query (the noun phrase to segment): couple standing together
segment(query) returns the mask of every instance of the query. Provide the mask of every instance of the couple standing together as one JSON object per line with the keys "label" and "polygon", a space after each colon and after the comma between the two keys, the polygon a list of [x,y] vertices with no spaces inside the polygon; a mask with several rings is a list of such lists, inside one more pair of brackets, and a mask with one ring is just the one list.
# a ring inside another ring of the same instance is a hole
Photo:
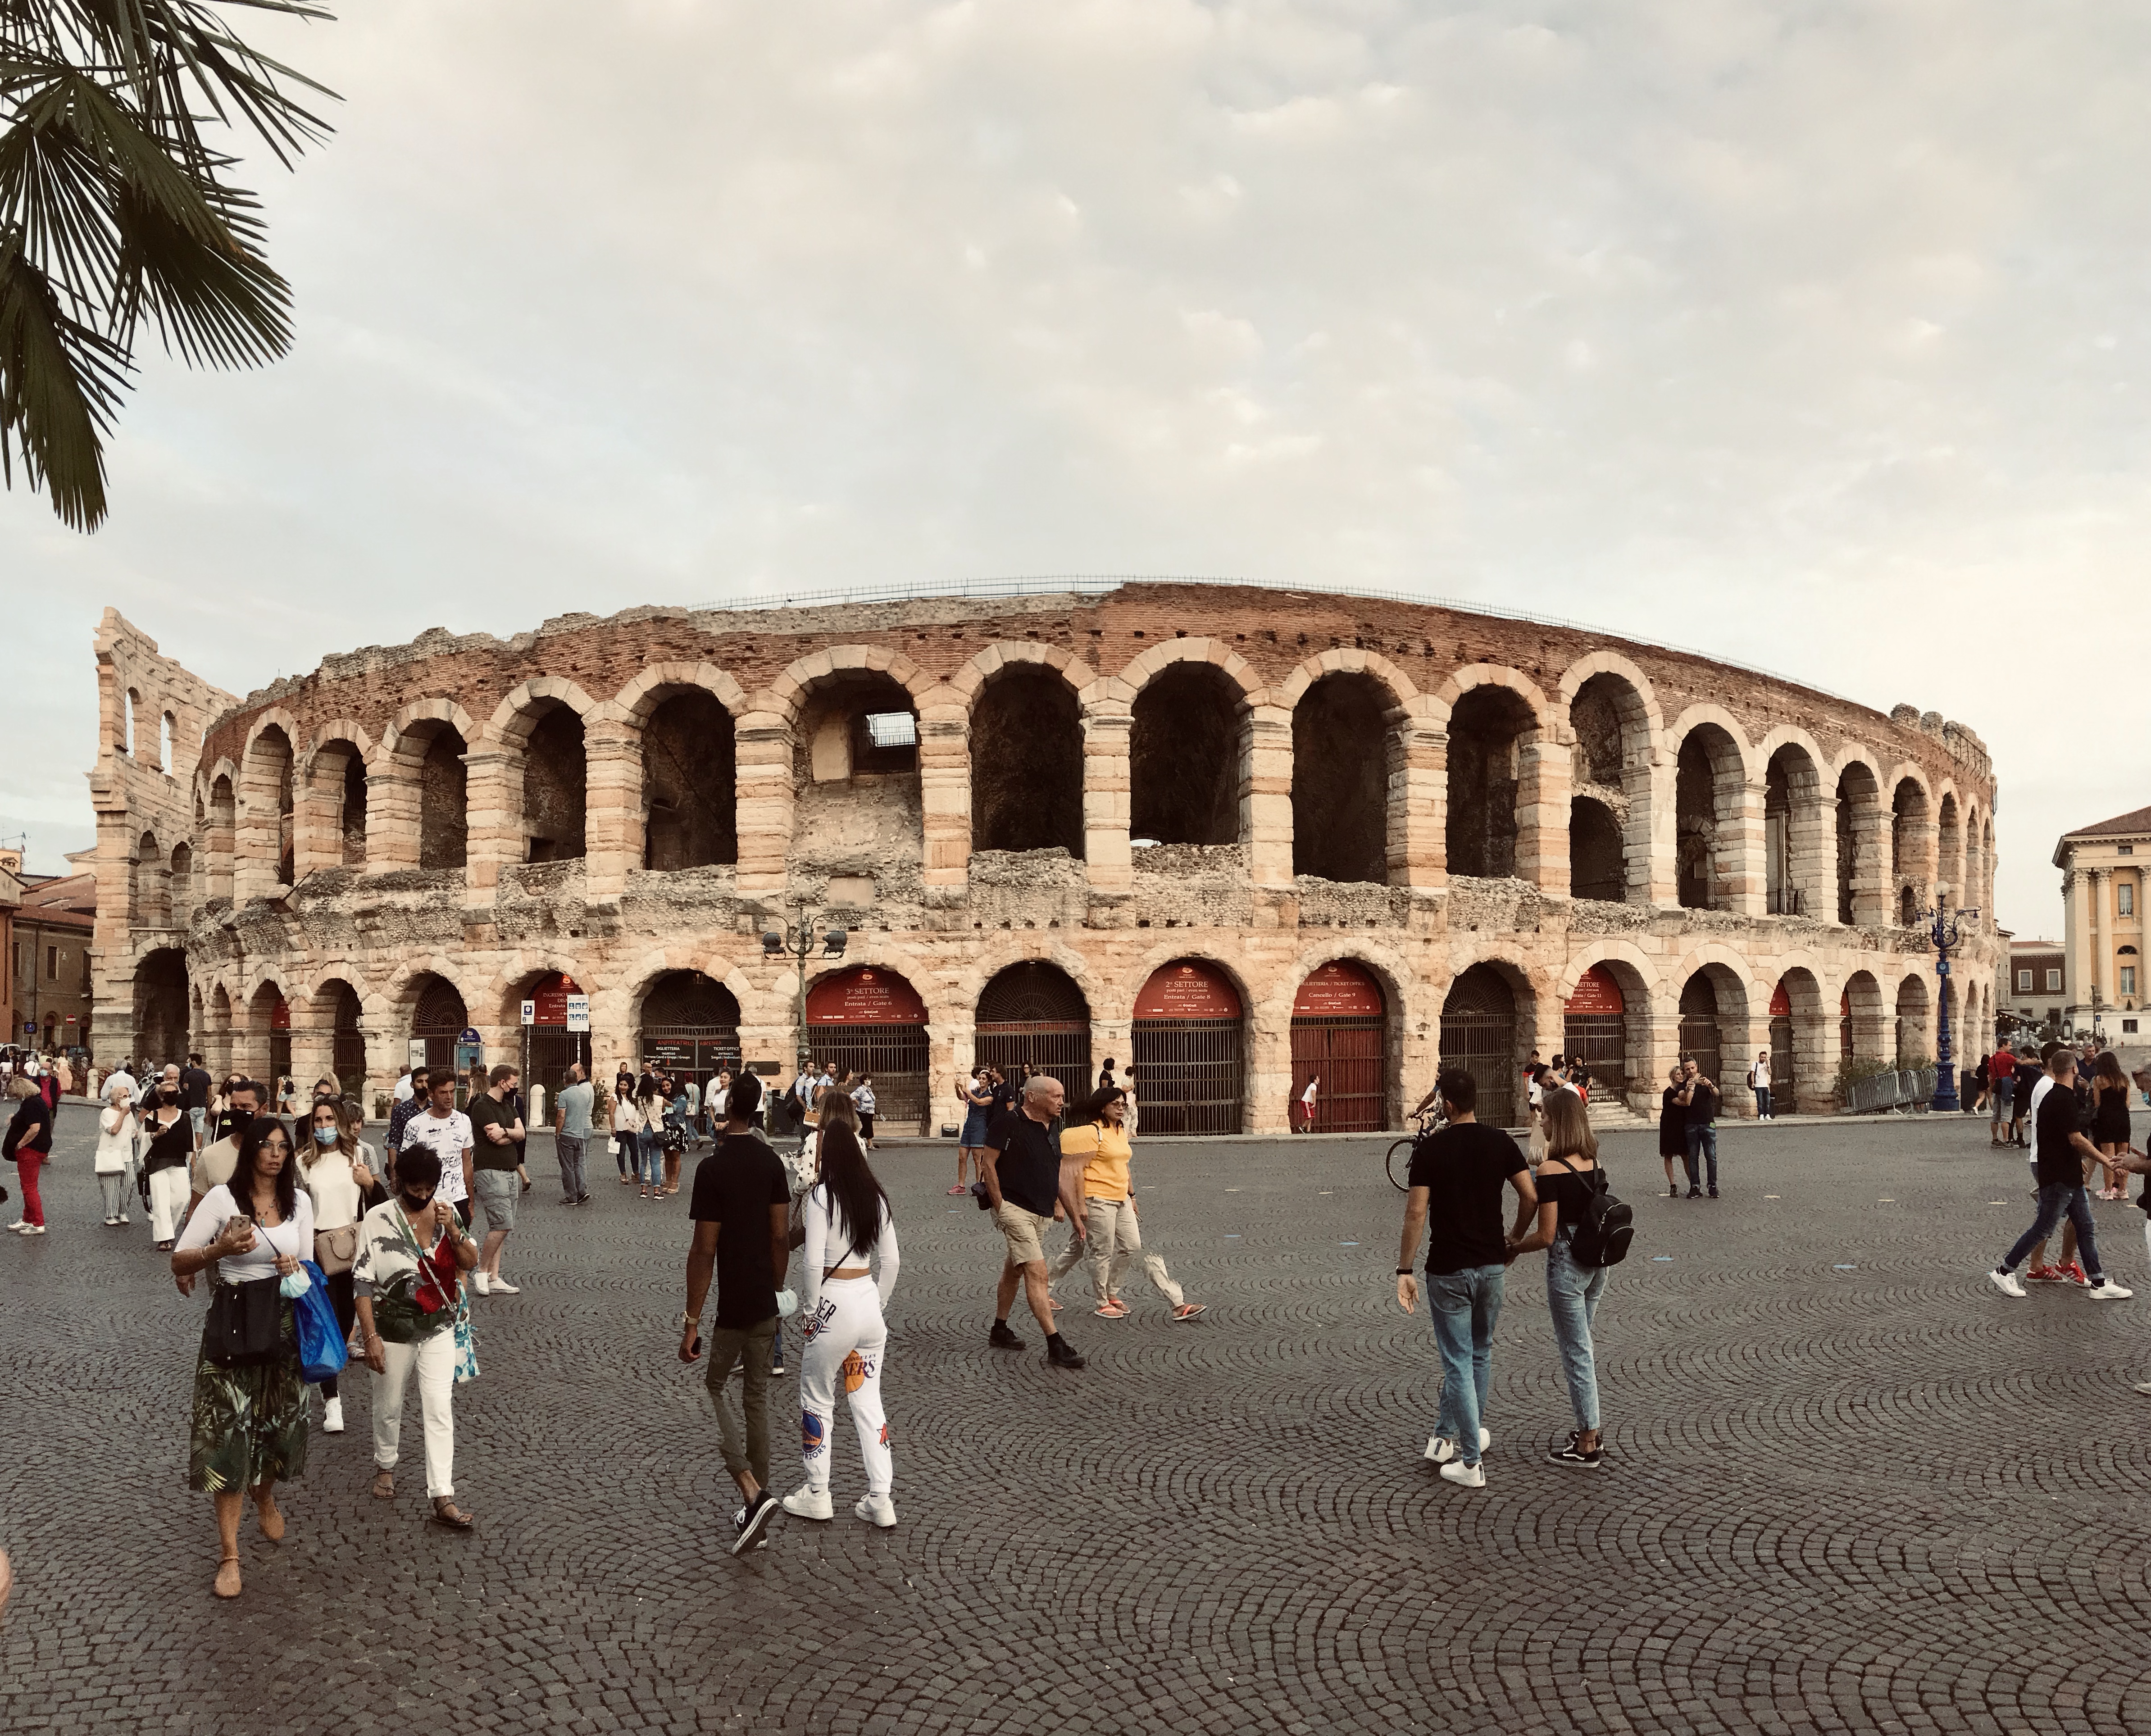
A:
{"label": "couple standing together", "polygon": [[[1415,1151],[1395,1281],[1398,1303],[1415,1313],[1420,1296],[1414,1264],[1423,1234],[1426,1237],[1425,1278],[1444,1370],[1440,1418],[1425,1454],[1446,1480],[1470,1489],[1485,1486],[1481,1455],[1492,1444],[1483,1420],[1490,1382],[1493,1333],[1502,1306],[1507,1265],[1523,1255],[1546,1250],[1546,1295],[1577,1427],[1546,1455],[1550,1463],[1592,1470],[1602,1463],[1601,1423],[1592,1332],[1607,1269],[1580,1260],[1574,1239],[1602,1182],[1597,1174],[1597,1146],[1582,1099],[1570,1091],[1551,1094],[1546,1105],[1547,1150],[1535,1177],[1512,1136],[1475,1121],[1477,1086],[1471,1073],[1445,1070],[1435,1086],[1448,1124],[1425,1138]],[[1505,1185],[1517,1197],[1515,1221],[1505,1233],[1501,1196]]]}

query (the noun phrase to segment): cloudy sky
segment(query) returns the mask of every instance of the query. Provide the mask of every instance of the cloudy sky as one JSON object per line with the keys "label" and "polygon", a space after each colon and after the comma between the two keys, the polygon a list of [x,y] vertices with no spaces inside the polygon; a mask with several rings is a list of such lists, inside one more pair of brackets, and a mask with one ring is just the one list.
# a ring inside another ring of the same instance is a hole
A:
{"label": "cloudy sky", "polygon": [[293,174],[256,167],[298,308],[296,353],[264,373],[196,375],[152,358],[111,453],[113,520],[82,539],[21,488],[0,498],[0,568],[13,610],[0,832],[29,831],[35,867],[89,840],[83,772],[94,755],[93,625],[110,602],[196,671],[238,692],[342,649],[442,626],[509,633],[556,612],[825,586],[1054,572],[1198,574],[1384,585],[1573,619],[1772,667],[1875,705],[1941,709],[1986,736],[2001,775],[2002,915],[2022,932],[2055,929],[2057,833],[2151,802],[2141,684],[2151,509],[2144,377],[2151,15],[2108,4],[1891,3],[1194,4],[1192,0],[796,0],[780,7],[691,0],[346,0],[342,20],[279,38],[339,94],[337,139]]}

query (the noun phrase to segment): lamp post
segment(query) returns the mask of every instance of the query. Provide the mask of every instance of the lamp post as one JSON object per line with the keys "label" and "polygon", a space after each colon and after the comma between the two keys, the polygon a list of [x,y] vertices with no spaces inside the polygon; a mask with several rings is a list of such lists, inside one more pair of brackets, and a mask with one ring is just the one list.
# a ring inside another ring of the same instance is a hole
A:
{"label": "lamp post", "polygon": [[1937,955],[1937,993],[1936,1087],[1930,1106],[1932,1111],[1954,1112],[1961,1110],[1951,1056],[1947,1000],[1948,979],[1951,973],[1948,954],[1959,942],[1960,919],[1978,917],[1977,908],[1960,911],[1955,917],[1946,911],[1944,897],[1938,896],[1936,905],[1921,914]]}
{"label": "lamp post", "polygon": [[[804,903],[793,906],[790,942],[778,928],[765,931],[762,938],[765,958],[790,956],[797,961],[797,1053],[802,1065],[811,1056],[806,1011],[806,963],[817,942],[816,932],[826,912],[817,908],[810,918]],[[841,959],[848,945],[848,932],[841,928],[831,928],[819,936],[822,959]]]}

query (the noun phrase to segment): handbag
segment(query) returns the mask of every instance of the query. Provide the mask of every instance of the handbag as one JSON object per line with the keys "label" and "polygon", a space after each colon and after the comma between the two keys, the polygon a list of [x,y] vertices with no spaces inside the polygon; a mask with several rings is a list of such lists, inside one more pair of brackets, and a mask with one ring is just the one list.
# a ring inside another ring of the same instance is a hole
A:
{"label": "handbag", "polygon": [[337,1228],[316,1232],[315,1241],[315,1262],[324,1274],[340,1273],[351,1270],[355,1263],[357,1243],[358,1227],[354,1224]]}
{"label": "handbag", "polygon": [[295,1301],[295,1313],[302,1379],[308,1384],[318,1384],[342,1374],[348,1361],[347,1344],[326,1293],[325,1279],[317,1263],[302,1261],[301,1267],[313,1282]]}
{"label": "handbag", "polygon": [[202,1350],[205,1358],[217,1366],[228,1367],[258,1364],[276,1359],[284,1349],[279,1278],[272,1276],[238,1284],[216,1283],[203,1333]]}

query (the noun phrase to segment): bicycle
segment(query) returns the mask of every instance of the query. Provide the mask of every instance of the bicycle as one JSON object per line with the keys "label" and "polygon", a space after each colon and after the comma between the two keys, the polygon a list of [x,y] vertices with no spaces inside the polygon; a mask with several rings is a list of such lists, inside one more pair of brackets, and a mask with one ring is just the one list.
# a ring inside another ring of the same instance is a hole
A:
{"label": "bicycle", "polygon": [[1410,1192],[1409,1175],[1412,1157],[1421,1139],[1448,1125],[1438,1103],[1413,1116],[1416,1131],[1394,1141],[1385,1156],[1385,1171],[1391,1183],[1400,1192]]}

